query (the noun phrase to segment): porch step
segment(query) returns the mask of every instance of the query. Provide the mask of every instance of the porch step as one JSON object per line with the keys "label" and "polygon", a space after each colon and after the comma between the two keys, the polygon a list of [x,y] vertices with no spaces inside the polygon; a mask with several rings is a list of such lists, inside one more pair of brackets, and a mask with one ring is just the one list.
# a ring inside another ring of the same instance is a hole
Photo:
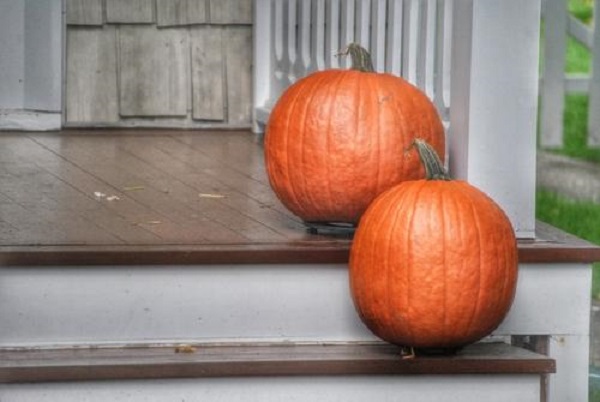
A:
{"label": "porch step", "polygon": [[505,374],[546,374],[555,372],[555,361],[547,357],[500,342],[472,344],[454,355],[442,355],[406,357],[401,348],[386,343],[310,344],[296,344],[292,343],[219,345],[188,344],[151,347],[32,349],[0,350],[0,383],[67,381],[116,380],[182,378],[260,376],[312,376],[381,375]]}
{"label": "porch step", "polygon": [[481,343],[472,345],[451,356],[419,356],[404,359],[400,348],[382,343],[301,344],[284,342],[277,344],[205,344],[144,347],[115,347],[0,350],[0,401],[71,402],[85,400],[89,402],[194,401],[211,402],[234,401],[251,401],[272,402],[284,400],[319,402],[361,402],[367,400],[410,400],[416,402],[458,401],[515,402],[539,402],[544,392],[544,375],[555,371],[555,361],[547,357],[502,343]]}

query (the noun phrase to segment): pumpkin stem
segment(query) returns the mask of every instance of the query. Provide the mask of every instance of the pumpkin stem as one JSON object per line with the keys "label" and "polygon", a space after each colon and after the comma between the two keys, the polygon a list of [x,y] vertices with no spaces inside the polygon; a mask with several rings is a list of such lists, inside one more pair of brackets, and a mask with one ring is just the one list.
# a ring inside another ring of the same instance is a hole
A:
{"label": "pumpkin stem", "polygon": [[349,55],[351,60],[351,69],[363,72],[374,72],[371,55],[365,48],[356,43],[350,43],[345,50],[341,51],[338,55],[343,56]]}
{"label": "pumpkin stem", "polygon": [[428,144],[425,140],[419,139],[415,139],[413,143],[417,149],[420,159],[425,167],[427,180],[452,180],[446,171],[437,153],[430,144]]}

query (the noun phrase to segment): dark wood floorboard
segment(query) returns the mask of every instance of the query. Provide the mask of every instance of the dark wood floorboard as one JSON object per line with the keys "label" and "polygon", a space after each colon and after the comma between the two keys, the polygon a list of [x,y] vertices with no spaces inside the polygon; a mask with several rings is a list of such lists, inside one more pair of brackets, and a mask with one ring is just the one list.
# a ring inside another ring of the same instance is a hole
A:
{"label": "dark wood floorboard", "polygon": [[[0,132],[0,265],[30,264],[167,263],[254,262],[347,262],[351,239],[347,236],[318,235],[308,233],[304,224],[281,204],[270,188],[264,165],[261,138],[246,131],[108,130],[66,130],[54,133]],[[562,236],[541,223],[538,239],[531,241],[521,241],[519,245],[521,261],[591,261],[600,258],[598,248],[568,236]]]}
{"label": "dark wood floorboard", "polygon": [[0,186],[1,237],[4,245],[149,244],[232,244],[262,242],[279,242],[306,237],[305,227],[283,207],[270,190],[263,163],[260,141],[248,132],[117,131],[95,130],[56,133],[3,133],[0,137]]}

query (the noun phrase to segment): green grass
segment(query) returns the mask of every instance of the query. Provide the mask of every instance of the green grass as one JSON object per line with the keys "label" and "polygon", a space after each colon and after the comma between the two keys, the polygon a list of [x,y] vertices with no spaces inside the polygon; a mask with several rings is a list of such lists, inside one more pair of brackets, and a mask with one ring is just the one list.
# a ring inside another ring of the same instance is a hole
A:
{"label": "green grass", "polygon": [[596,163],[600,163],[600,148],[588,148],[587,143],[588,111],[588,101],[589,99],[587,95],[573,94],[565,96],[564,125],[563,133],[564,139],[564,145],[561,149],[557,149],[556,152],[571,157]]}
{"label": "green grass", "polygon": [[591,389],[590,387],[589,402],[599,402],[600,400],[600,390],[596,389]]}
{"label": "green grass", "polygon": [[593,17],[593,0],[569,0],[568,7],[570,13],[588,25],[590,23]]}
{"label": "green grass", "polygon": [[566,57],[565,68],[566,73],[589,73],[591,69],[591,53],[586,46],[582,44],[577,40],[569,36],[567,39]]}

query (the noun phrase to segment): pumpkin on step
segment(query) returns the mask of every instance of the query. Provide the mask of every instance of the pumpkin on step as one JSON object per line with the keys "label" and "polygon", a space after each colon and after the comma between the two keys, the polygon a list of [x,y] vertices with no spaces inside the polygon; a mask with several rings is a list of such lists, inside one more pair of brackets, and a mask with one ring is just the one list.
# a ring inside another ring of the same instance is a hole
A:
{"label": "pumpkin on step", "polygon": [[415,154],[407,151],[416,137],[426,139],[442,156],[444,152],[444,129],[434,105],[420,90],[401,78],[390,74],[373,72],[369,53],[355,43],[347,47],[353,64],[350,70],[333,69],[316,72],[296,82],[284,92],[272,110],[266,129],[264,144],[266,166],[271,186],[282,203],[296,215],[309,222],[333,222],[356,223],[371,201],[383,191],[405,180],[412,180],[424,177],[424,170]]}
{"label": "pumpkin on step", "polygon": [[405,182],[380,195],[366,211],[356,231],[350,257],[350,287],[355,306],[361,318],[371,331],[388,342],[415,348],[453,349],[474,342],[491,333],[502,321],[509,310],[515,294],[517,278],[517,248],[515,235],[510,222],[499,206],[481,191],[466,182],[449,180],[433,149],[418,139],[415,144],[426,166],[428,180]]}

